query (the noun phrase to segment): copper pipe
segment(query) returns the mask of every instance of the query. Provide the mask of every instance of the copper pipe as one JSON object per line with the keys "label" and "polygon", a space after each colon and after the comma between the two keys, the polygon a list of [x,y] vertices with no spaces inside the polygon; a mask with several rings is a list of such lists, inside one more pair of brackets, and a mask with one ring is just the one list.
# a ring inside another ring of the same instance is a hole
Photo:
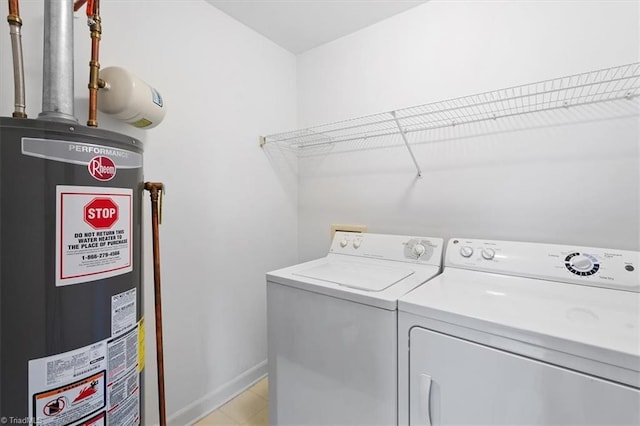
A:
{"label": "copper pipe", "polygon": [[20,17],[18,0],[8,0],[9,15],[6,17],[10,27],[10,33],[12,48],[13,63],[14,83],[14,105],[15,109],[12,116],[16,118],[27,118],[25,100],[24,64],[23,60],[21,36],[21,31],[22,21]]}
{"label": "copper pipe", "polygon": [[99,45],[102,31],[100,14],[99,9],[99,0],[92,0],[87,5],[88,24],[90,28],[91,40],[92,40],[91,49],[90,72],[89,82],[88,86],[89,90],[89,112],[87,126],[94,127],[98,127],[97,116],[97,100],[99,85],[99,71],[100,67],[99,60]]}
{"label": "copper pipe", "polygon": [[74,12],[79,10],[87,1],[88,0],[76,0],[74,4]]}
{"label": "copper pipe", "polygon": [[160,426],[166,426],[165,390],[164,383],[164,373],[162,319],[161,296],[160,267],[159,234],[159,224],[158,203],[159,195],[161,198],[164,185],[158,182],[145,182],[144,189],[150,191],[151,202],[153,246],[154,272],[155,313],[156,344],[158,379],[159,411],[160,419]]}
{"label": "copper pipe", "polygon": [[19,1],[17,0],[9,0],[8,3],[9,11],[9,15],[19,16]]}

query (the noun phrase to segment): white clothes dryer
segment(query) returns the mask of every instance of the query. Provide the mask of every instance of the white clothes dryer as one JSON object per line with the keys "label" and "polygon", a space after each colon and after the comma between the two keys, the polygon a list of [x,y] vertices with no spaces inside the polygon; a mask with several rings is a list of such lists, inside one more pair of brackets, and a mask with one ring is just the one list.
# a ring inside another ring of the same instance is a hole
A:
{"label": "white clothes dryer", "polygon": [[443,274],[399,299],[399,420],[402,425],[498,425],[592,425],[640,425],[640,252],[541,244],[465,239],[452,239],[448,243]]}
{"label": "white clothes dryer", "polygon": [[399,297],[440,273],[444,240],[435,238],[336,232],[327,257],[267,273],[269,411],[270,425],[397,425],[397,301]]}

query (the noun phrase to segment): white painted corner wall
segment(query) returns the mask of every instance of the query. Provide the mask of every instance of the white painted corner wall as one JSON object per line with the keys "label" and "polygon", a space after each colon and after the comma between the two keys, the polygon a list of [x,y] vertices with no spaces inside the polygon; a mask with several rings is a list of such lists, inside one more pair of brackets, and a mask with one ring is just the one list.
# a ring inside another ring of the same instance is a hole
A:
{"label": "white painted corner wall", "polygon": [[[299,164],[299,255],[301,262],[327,253],[330,223],[352,223],[369,225],[369,231],[442,237],[467,237],[559,243],[638,250],[640,246],[640,208],[639,119],[637,102],[620,102],[518,117],[434,131],[423,144],[416,145],[415,153],[424,175],[416,180],[416,171],[405,148],[375,149],[302,158]],[[298,56],[298,128],[493,90],[640,61],[639,3],[634,1],[433,1]]]}
{"label": "white painted corner wall", "polygon": [[[166,183],[161,234],[162,277],[167,414],[170,424],[189,424],[266,374],[266,272],[297,262],[297,200],[295,176],[272,166],[271,160],[258,146],[258,135],[296,126],[296,57],[201,0],[177,2],[129,0],[101,2],[103,29],[100,60],[101,66],[122,65],[159,90],[167,105],[166,119],[156,128],[145,132],[99,114],[99,127],[135,136],[145,142],[145,179]],[[21,0],[27,91],[27,114],[34,119],[41,109],[43,1]],[[153,279],[149,200],[144,194],[145,248],[144,268],[146,325],[145,424],[156,424],[158,419],[153,304]],[[75,113],[82,125],[87,118],[90,40],[84,12],[75,20]],[[8,28],[0,32],[0,115],[10,116],[13,109],[13,83]]]}

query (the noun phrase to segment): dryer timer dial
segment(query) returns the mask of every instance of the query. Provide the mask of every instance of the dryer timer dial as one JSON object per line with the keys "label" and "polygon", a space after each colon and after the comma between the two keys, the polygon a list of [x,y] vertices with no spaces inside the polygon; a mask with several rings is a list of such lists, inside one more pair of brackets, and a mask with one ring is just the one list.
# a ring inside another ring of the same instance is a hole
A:
{"label": "dryer timer dial", "polygon": [[565,267],[572,273],[579,276],[590,276],[596,273],[600,267],[598,260],[592,255],[585,253],[574,252],[565,257]]}

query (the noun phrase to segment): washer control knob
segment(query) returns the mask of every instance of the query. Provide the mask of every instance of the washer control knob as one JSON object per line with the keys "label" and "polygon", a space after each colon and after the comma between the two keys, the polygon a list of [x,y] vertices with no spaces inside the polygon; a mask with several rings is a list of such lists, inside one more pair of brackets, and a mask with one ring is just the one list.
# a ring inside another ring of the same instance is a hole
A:
{"label": "washer control knob", "polygon": [[588,257],[584,255],[579,255],[572,257],[569,263],[575,269],[579,271],[590,271],[593,267],[593,261]]}
{"label": "washer control knob", "polygon": [[362,242],[362,240],[360,239],[355,239],[353,242],[353,246],[356,250],[357,249],[361,246]]}
{"label": "washer control knob", "polygon": [[492,260],[495,256],[495,250],[490,248],[483,248],[481,254],[484,259],[488,260]]}
{"label": "washer control knob", "polygon": [[414,245],[412,250],[414,255],[418,258],[419,258],[425,253],[426,249],[424,245],[420,243],[418,243]]}
{"label": "washer control knob", "polygon": [[342,239],[340,242],[340,247],[344,248],[348,245],[348,241],[346,239]]}
{"label": "washer control knob", "polygon": [[466,258],[467,258],[471,257],[474,251],[473,248],[472,248],[468,246],[462,246],[460,250],[460,255]]}

